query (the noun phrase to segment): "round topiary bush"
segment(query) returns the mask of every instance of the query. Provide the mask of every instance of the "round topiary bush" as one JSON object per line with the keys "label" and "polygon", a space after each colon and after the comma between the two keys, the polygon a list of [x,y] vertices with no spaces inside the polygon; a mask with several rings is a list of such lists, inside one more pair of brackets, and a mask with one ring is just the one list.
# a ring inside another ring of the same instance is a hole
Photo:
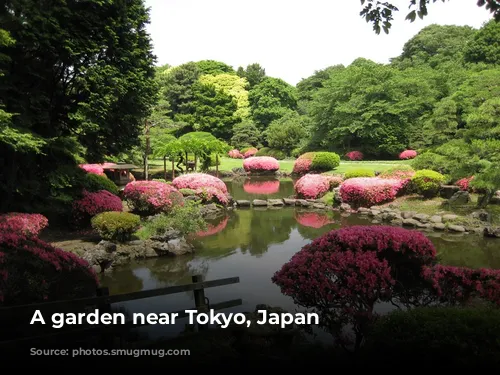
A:
{"label": "round topiary bush", "polygon": [[43,215],[34,213],[34,214],[13,212],[0,215],[0,232],[9,233],[13,233],[24,236],[31,237],[38,237],[41,231],[47,227],[48,227],[48,219]]}
{"label": "round topiary bush", "polygon": [[320,174],[306,174],[297,181],[294,186],[295,191],[298,198],[307,199],[316,199],[321,197],[325,195],[330,189],[330,183],[329,179],[325,176]]}
{"label": "round topiary bush", "polygon": [[188,173],[177,177],[172,181],[172,185],[177,189],[189,189],[194,190],[205,187],[211,187],[216,188],[220,190],[224,193],[228,192],[226,184],[220,179],[214,176],[208,174],[200,173]]}
{"label": "round topiary bush", "polygon": [[358,168],[345,172],[344,177],[345,180],[352,178],[365,177],[375,177],[375,173],[373,170],[364,168]]}
{"label": "round topiary bush", "polygon": [[255,155],[256,156],[267,156],[272,157],[278,160],[282,160],[286,158],[286,153],[280,150],[266,147],[262,147]]}
{"label": "round topiary bush", "polygon": [[239,150],[235,149],[228,151],[228,155],[230,158],[243,159],[244,157],[240,152]]}
{"label": "round topiary bush", "polygon": [[200,199],[201,203],[214,203],[226,206],[229,202],[229,196],[221,191],[221,190],[214,187],[203,187],[195,190],[195,196]]}
{"label": "round topiary bush", "polygon": [[134,181],[127,184],[124,189],[123,195],[132,211],[138,213],[147,215],[170,211],[175,206],[184,204],[184,197],[175,187],[170,184],[156,181]]}
{"label": "round topiary bush", "polygon": [[133,233],[139,229],[140,225],[140,216],[126,212],[104,212],[94,216],[91,220],[91,226],[98,232],[102,239],[112,241],[127,241],[131,239]]}
{"label": "round topiary bush", "polygon": [[350,151],[352,152],[348,152],[345,156],[351,161],[359,161],[363,160],[364,156],[362,152],[358,151]]}
{"label": "round topiary bush", "polygon": [[414,159],[417,155],[417,152],[414,150],[406,150],[402,152],[401,152],[399,156],[399,159],[404,160]]}
{"label": "round topiary bush", "polygon": [[418,170],[414,175],[411,180],[411,182],[417,192],[421,195],[426,198],[432,198],[438,195],[441,186],[445,180],[445,176],[437,172],[430,170]]}
{"label": "round topiary bush", "polygon": [[334,169],[338,167],[340,163],[340,158],[338,154],[331,152],[307,152],[299,157],[294,163],[293,174],[305,174],[311,172],[326,172]]}
{"label": "round topiary bush", "polygon": [[255,155],[258,151],[258,149],[254,147],[248,147],[250,148],[245,148],[241,150],[242,155],[243,153],[244,158],[247,158],[255,156]]}
{"label": "round topiary bush", "polygon": [[78,226],[86,226],[90,224],[90,219],[94,216],[100,213],[110,211],[123,211],[123,205],[121,199],[117,196],[105,190],[102,190],[94,192],[83,191],[82,198],[73,202],[72,209],[73,223]]}
{"label": "round topiary bush", "polygon": [[246,172],[255,173],[270,173],[278,171],[280,167],[279,162],[275,158],[264,156],[259,157],[251,157],[246,159],[243,163],[243,167]]}
{"label": "round topiary bush", "polygon": [[372,177],[362,178],[352,178],[344,181],[340,187],[339,193],[343,201],[354,207],[371,207],[371,206],[393,201],[399,192],[405,185],[404,181],[395,179],[384,179],[376,177]]}
{"label": "round topiary bush", "polygon": [[94,192],[102,190],[105,190],[115,195],[119,195],[119,189],[115,183],[109,179],[106,175],[102,175],[87,173],[83,178],[82,184],[84,189],[90,192]]}
{"label": "round topiary bush", "polygon": [[90,297],[95,295],[99,284],[96,274],[86,261],[73,254],[54,247],[34,237],[30,238],[13,233],[6,233],[0,232],[0,306],[35,303],[69,299]]}

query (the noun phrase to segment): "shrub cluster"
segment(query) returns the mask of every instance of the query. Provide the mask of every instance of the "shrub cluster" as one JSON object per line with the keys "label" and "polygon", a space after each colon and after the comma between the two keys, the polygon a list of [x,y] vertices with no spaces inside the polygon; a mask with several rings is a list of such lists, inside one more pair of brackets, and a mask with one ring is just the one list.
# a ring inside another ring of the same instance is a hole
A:
{"label": "shrub cluster", "polygon": [[280,167],[279,162],[274,158],[266,156],[262,156],[258,157],[254,156],[246,159],[243,163],[243,167],[246,171],[251,173],[254,172],[273,172],[278,171]]}
{"label": "shrub cluster", "polygon": [[344,179],[348,179],[362,177],[375,177],[375,173],[373,170],[364,168],[358,168],[345,172],[344,177]]}
{"label": "shrub cluster", "polygon": [[358,151],[353,151],[349,152],[345,155],[349,160],[354,161],[359,161],[363,160],[364,156],[362,152]]}
{"label": "shrub cluster", "polygon": [[147,181],[146,180],[129,182],[124,188],[123,195],[132,211],[138,213],[147,215],[170,211],[175,206],[184,204],[184,199],[181,193],[173,186],[166,183],[155,181]]}
{"label": "shrub cluster", "polygon": [[286,158],[286,154],[283,151],[276,149],[266,147],[262,147],[255,155],[256,156],[267,156],[272,157],[278,160],[282,160]]}
{"label": "shrub cluster", "polygon": [[330,184],[329,180],[326,176],[319,174],[306,174],[297,181],[294,186],[295,191],[298,198],[309,199],[316,199],[321,197],[325,195],[330,189]]}
{"label": "shrub cluster", "polygon": [[82,183],[84,189],[90,192],[97,192],[95,191],[105,190],[115,195],[118,195],[119,189],[115,183],[104,175],[88,173],[84,177]]}
{"label": "shrub cluster", "polygon": [[311,172],[324,172],[332,170],[338,167],[340,163],[340,158],[338,154],[331,152],[308,152],[304,154],[297,158],[294,164],[293,173],[298,174],[303,174]]}
{"label": "shrub cluster", "polygon": [[343,182],[344,180],[342,176],[336,175],[324,175],[327,179],[330,185],[330,189],[333,189],[340,186]]}
{"label": "shrub cluster", "polygon": [[89,192],[84,190],[80,199],[74,201],[72,205],[72,212],[74,224],[78,226],[85,226],[89,224],[92,217],[100,213],[110,211],[123,211],[123,205],[121,199],[117,196],[105,190],[102,190],[94,192]]}
{"label": "shrub cluster", "polygon": [[226,184],[220,179],[214,176],[208,174],[200,173],[188,173],[177,177],[172,181],[172,185],[177,189],[187,189],[196,190],[200,188],[207,187],[212,187],[218,189],[224,193],[228,192]]}
{"label": "shrub cluster", "polygon": [[243,148],[241,151],[242,155],[243,153],[244,158],[247,158],[255,156],[255,155],[258,151],[258,149],[254,147],[251,147],[247,148]]}
{"label": "shrub cluster", "polygon": [[195,196],[199,198],[202,203],[215,203],[223,205],[228,205],[229,201],[228,195],[224,193],[219,189],[211,186],[202,187],[195,190]]}
{"label": "shrub cluster", "polygon": [[399,159],[404,160],[414,159],[417,155],[417,152],[414,150],[406,150],[402,152],[401,152],[399,156]]}
{"label": "shrub cluster", "polygon": [[380,173],[381,174],[377,177],[391,179],[398,179],[405,180],[410,179],[414,176],[415,172],[415,171],[411,166],[407,165],[398,165],[400,166],[393,167],[386,170]]}
{"label": "shrub cluster", "polygon": [[99,175],[103,176],[105,175],[104,172],[103,166],[99,164],[81,164],[78,166],[87,172],[87,173]]}
{"label": "shrub cluster", "polygon": [[27,213],[12,212],[0,215],[0,232],[7,233],[16,233],[14,234],[30,237],[38,237],[41,231],[48,227],[48,219],[43,215],[35,213],[31,214]]}
{"label": "shrub cluster", "polygon": [[230,158],[243,159],[244,157],[240,152],[239,150],[235,149],[228,151],[228,155]]}
{"label": "shrub cluster", "polygon": [[126,212],[104,212],[94,216],[91,220],[91,225],[99,234],[104,240],[115,241],[127,241],[131,239],[133,233],[139,229],[140,225],[140,216]]}
{"label": "shrub cluster", "polygon": [[441,185],[445,180],[445,176],[437,172],[430,170],[418,170],[411,179],[411,183],[419,194],[426,198],[431,198],[436,197],[439,192]]}
{"label": "shrub cluster", "polygon": [[470,176],[472,177],[463,178],[457,181],[456,180],[456,185],[458,185],[462,191],[468,191],[472,190],[470,186],[471,181],[474,179],[474,176]]}
{"label": "shrub cluster", "polygon": [[394,179],[384,179],[376,177],[366,178],[361,177],[349,179],[343,182],[340,188],[340,193],[342,200],[356,207],[369,207],[394,200],[396,197],[400,189],[404,186],[404,182],[402,180]]}

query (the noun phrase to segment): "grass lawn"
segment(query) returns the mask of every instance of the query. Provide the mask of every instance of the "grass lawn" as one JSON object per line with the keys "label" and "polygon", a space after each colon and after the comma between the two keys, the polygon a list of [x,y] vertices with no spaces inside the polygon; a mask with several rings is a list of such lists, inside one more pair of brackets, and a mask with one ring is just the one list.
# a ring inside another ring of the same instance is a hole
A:
{"label": "grass lawn", "polygon": [[[394,161],[341,161],[339,167],[332,171],[327,172],[333,174],[342,174],[349,170],[361,168],[376,171],[383,171],[400,164],[408,164],[410,161],[402,161],[396,160]],[[221,163],[219,166],[219,171],[230,171],[234,168],[241,168],[243,165],[243,159],[224,158],[221,158]],[[286,172],[292,172],[295,159],[290,160],[283,160],[279,161],[280,165],[280,170]],[[149,160],[150,168],[150,173],[152,173],[163,170],[163,160]]]}

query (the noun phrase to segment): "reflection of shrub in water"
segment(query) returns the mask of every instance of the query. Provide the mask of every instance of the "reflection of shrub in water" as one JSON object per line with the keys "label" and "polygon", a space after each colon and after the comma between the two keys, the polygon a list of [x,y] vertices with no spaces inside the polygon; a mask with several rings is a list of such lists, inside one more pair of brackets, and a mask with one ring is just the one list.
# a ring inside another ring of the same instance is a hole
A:
{"label": "reflection of shrub in water", "polygon": [[318,229],[323,227],[329,224],[335,223],[335,221],[329,217],[326,213],[312,212],[302,211],[298,211],[295,213],[295,217],[298,223],[304,226]]}
{"label": "reflection of shrub in water", "polygon": [[279,192],[280,186],[280,181],[276,179],[277,180],[258,181],[254,181],[247,179],[243,186],[244,191],[249,194],[265,194],[263,195],[274,194]]}
{"label": "reflection of shrub in water", "polygon": [[227,216],[222,218],[218,223],[207,223],[207,229],[202,231],[198,231],[196,234],[196,237],[202,237],[211,236],[216,234],[220,232],[226,228],[229,218],[229,216]]}

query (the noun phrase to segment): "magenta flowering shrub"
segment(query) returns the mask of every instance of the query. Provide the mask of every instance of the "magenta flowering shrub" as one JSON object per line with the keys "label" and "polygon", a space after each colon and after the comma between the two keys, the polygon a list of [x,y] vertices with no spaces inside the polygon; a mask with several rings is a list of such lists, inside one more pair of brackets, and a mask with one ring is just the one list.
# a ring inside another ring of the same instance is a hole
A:
{"label": "magenta flowering shrub", "polygon": [[500,306],[500,270],[490,269],[472,269],[468,268],[439,265],[435,265],[432,267],[424,267],[422,273],[423,278],[431,284],[431,287],[438,297],[440,302],[454,305],[465,304],[476,298],[484,300]]}
{"label": "magenta flowering shrub", "polygon": [[128,183],[123,190],[123,195],[132,211],[142,214],[155,214],[170,211],[174,206],[183,205],[184,201],[183,195],[173,186],[164,182],[140,180],[141,181],[133,181]]}
{"label": "magenta flowering shrub", "polygon": [[226,184],[220,179],[211,175],[202,173],[188,173],[177,177],[172,181],[172,185],[177,189],[189,189],[194,190],[205,187],[212,187],[216,188],[220,190],[224,193],[228,192]]}
{"label": "magenta flowering shrub", "polygon": [[391,179],[387,179],[375,177],[362,177],[349,179],[343,182],[340,188],[340,195],[343,201],[348,203],[356,207],[371,207],[371,206],[389,202],[395,199],[399,191],[406,186],[405,180]]}
{"label": "magenta flowering shrub", "polygon": [[330,189],[333,189],[338,187],[342,184],[344,180],[342,176],[334,175],[324,175],[327,179],[330,185]]}
{"label": "magenta flowering shrub", "polygon": [[252,173],[253,172],[273,172],[279,170],[279,164],[278,160],[272,157],[264,156],[258,157],[250,157],[244,160],[243,164],[243,168],[248,172]]}
{"label": "magenta flowering shrub", "polygon": [[79,167],[86,171],[88,173],[100,175],[105,175],[104,172],[103,166],[99,164],[80,164]]}
{"label": "magenta flowering shrub", "polygon": [[21,236],[16,233],[10,233],[0,232],[0,306],[5,306],[21,304],[28,304],[40,302],[89,297],[94,296],[99,283],[96,274],[87,262],[74,254],[54,247],[34,237]]}
{"label": "magenta flowering shrub", "polygon": [[246,151],[245,152],[243,156],[245,157],[243,158],[247,158],[252,157],[258,152],[258,149],[253,147],[250,148]]}
{"label": "magenta flowering shrub", "polygon": [[47,227],[48,227],[48,219],[43,215],[35,213],[31,214],[25,213],[12,212],[0,215],[0,232],[13,233],[29,237],[38,237],[41,231]]}
{"label": "magenta flowering shrub", "polygon": [[228,205],[229,201],[228,195],[220,190],[214,187],[209,186],[205,187],[199,188],[195,190],[195,195],[201,199],[202,203],[217,203],[223,205]]}
{"label": "magenta flowering shrub", "polygon": [[244,182],[243,188],[246,193],[251,194],[259,194],[268,195],[278,193],[280,188],[280,180],[264,181],[253,181],[249,179]]}
{"label": "magenta flowering shrub", "polygon": [[412,159],[416,157],[417,156],[417,152],[414,150],[406,150],[402,152],[401,152],[399,156],[399,159],[404,160]]}
{"label": "magenta flowering shrub", "polygon": [[461,190],[466,191],[472,190],[469,185],[470,185],[470,183],[474,178],[474,176],[470,176],[472,177],[464,178],[463,178],[457,181],[456,184],[457,185],[459,186]]}
{"label": "magenta flowering shrub", "polygon": [[228,156],[231,158],[243,159],[244,157],[240,152],[239,150],[235,149],[228,151]]}
{"label": "magenta flowering shrub", "polygon": [[296,221],[301,225],[307,227],[319,229],[329,224],[335,223],[335,221],[329,217],[326,213],[315,212],[305,211],[296,211],[295,216]]}
{"label": "magenta flowering shrub", "polygon": [[293,173],[296,174],[305,174],[309,172],[311,167],[312,161],[312,159],[302,158],[298,158],[295,162],[293,168]]}
{"label": "magenta flowering shrub", "polygon": [[354,161],[362,161],[364,156],[362,152],[358,151],[352,151],[350,152],[349,152],[345,155],[349,160]]}
{"label": "magenta flowering shrub", "polygon": [[309,199],[316,199],[321,197],[327,193],[330,189],[330,184],[329,180],[326,176],[318,174],[306,174],[297,181],[294,186],[295,191],[298,198]]}
{"label": "magenta flowering shrub", "polygon": [[123,205],[121,199],[117,196],[105,190],[101,190],[96,192],[89,192],[84,190],[80,199],[73,202],[72,209],[73,223],[78,226],[85,226],[90,225],[90,219],[99,213],[111,211],[123,211]]}

